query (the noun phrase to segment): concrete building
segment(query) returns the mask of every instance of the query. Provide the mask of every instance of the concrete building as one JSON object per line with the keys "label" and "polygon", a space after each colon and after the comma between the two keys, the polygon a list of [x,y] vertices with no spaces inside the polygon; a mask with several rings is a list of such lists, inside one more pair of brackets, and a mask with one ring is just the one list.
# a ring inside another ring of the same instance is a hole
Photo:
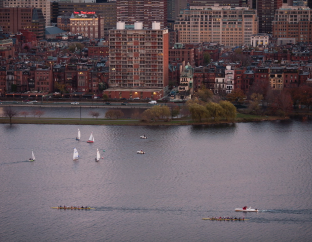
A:
{"label": "concrete building", "polygon": [[3,0],[3,7],[7,7],[14,8],[18,7],[19,8],[30,8],[28,7],[34,8],[41,9],[43,16],[45,20],[45,26],[50,26],[51,22],[51,15],[50,0],[17,0],[19,1],[13,0]]}
{"label": "concrete building", "polygon": [[283,0],[258,0],[256,1],[256,5],[259,21],[259,33],[263,33],[272,34],[273,31],[272,26],[272,22],[274,19],[274,15],[276,10],[280,8],[282,6]]}
{"label": "concrete building", "polygon": [[95,3],[95,2],[91,3],[81,2],[80,3],[74,2],[52,2],[51,7],[53,10],[51,18],[52,18],[54,23],[56,23],[58,19],[59,16],[62,16],[67,14],[71,14],[74,12],[80,12],[93,13],[99,16],[104,19],[104,31],[107,35],[108,37],[108,30],[114,28],[116,25],[117,20],[116,13],[116,2]]}
{"label": "concrete building", "polygon": [[263,46],[267,46],[269,43],[270,35],[268,34],[254,34],[256,35],[252,35],[251,38],[250,45],[254,47]]}
{"label": "concrete building", "polygon": [[151,29],[143,28],[143,22],[135,22],[133,26],[126,27],[125,22],[117,22],[117,28],[109,31],[109,61],[110,75],[109,86],[117,88],[118,87],[135,89],[139,89],[157,88],[162,90],[168,86],[168,42],[169,38],[167,29],[161,29],[160,23],[154,22]]}
{"label": "concrete building", "polygon": [[36,34],[37,39],[42,39],[45,37],[45,33],[44,18],[41,9],[33,8],[29,8],[13,7],[11,8],[0,8],[0,25],[3,29],[3,33],[8,34],[14,34],[20,31],[21,29],[28,30]]}
{"label": "concrete building", "polygon": [[178,43],[191,43],[214,42],[230,47],[247,44],[250,44],[250,39],[252,35],[258,33],[258,20],[256,11],[245,7],[240,7],[220,6],[217,3],[213,6],[198,6],[190,7],[190,9],[181,11],[180,15],[177,20],[174,29],[178,31]]}
{"label": "concrete building", "polygon": [[116,0],[117,6],[117,22],[121,21],[127,24],[131,24],[137,21],[143,23],[143,27],[151,28],[154,21],[159,22],[161,28],[167,27],[167,0]]}
{"label": "concrete building", "polygon": [[79,14],[75,12],[76,13],[72,15],[70,19],[70,32],[73,34],[81,34],[85,37],[89,38],[90,39],[97,39],[104,38],[104,19],[94,14]]}
{"label": "concrete building", "polygon": [[311,30],[312,26],[311,21],[311,10],[309,7],[299,6],[290,6],[284,5],[276,11],[275,16],[273,23],[273,37],[278,38],[295,38],[295,42],[312,42],[312,35]]}

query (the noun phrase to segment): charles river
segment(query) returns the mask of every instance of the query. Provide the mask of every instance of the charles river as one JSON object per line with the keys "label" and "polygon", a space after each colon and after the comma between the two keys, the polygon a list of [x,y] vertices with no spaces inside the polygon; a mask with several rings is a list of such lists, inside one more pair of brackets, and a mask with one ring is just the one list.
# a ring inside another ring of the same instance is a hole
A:
{"label": "charles river", "polygon": [[[160,126],[156,127],[142,126],[89,126],[67,125],[0,125],[0,214],[0,241],[9,242],[14,241],[88,241],[137,242],[250,241],[312,241],[312,121],[291,120],[212,126]],[[80,109],[76,108],[57,110],[52,108],[47,110],[43,117],[56,116],[80,115]],[[210,221],[201,219],[213,216],[220,217],[244,217],[246,221]],[[86,211],[74,210],[58,210],[50,207],[65,206],[89,206],[96,209]],[[246,206],[259,209],[258,213],[247,213],[235,212],[234,208]],[[73,150],[76,146],[80,157],[78,161],[73,161]],[[92,145],[86,142],[92,131],[96,141]],[[94,162],[97,147],[100,151],[102,157],[99,162]],[[36,162],[28,162],[32,149],[36,157]],[[83,137],[80,142],[75,140],[79,128]],[[141,149],[146,152],[143,156],[135,152]],[[139,139],[144,133],[149,139]],[[87,110],[83,110],[83,117],[87,117]]]}

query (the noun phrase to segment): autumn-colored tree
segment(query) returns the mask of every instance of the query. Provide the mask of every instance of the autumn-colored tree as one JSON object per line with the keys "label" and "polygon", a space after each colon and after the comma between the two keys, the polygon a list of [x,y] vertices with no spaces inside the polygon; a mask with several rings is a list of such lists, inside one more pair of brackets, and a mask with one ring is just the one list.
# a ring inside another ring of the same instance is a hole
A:
{"label": "autumn-colored tree", "polygon": [[208,112],[208,115],[213,118],[216,122],[220,120],[221,117],[223,117],[223,113],[224,111],[221,105],[217,103],[212,102],[208,102],[210,103],[207,103],[205,107]]}
{"label": "autumn-colored tree", "polygon": [[209,89],[207,89],[203,84],[203,87],[202,85],[200,89],[199,89],[197,94],[198,94],[199,99],[205,102],[209,101],[212,97],[213,96],[213,92]]}
{"label": "autumn-colored tree", "polygon": [[105,115],[105,118],[112,119],[118,119],[124,116],[124,113],[120,110],[116,110],[112,109],[108,111],[107,111]]}
{"label": "autumn-colored tree", "polygon": [[98,118],[99,116],[99,112],[94,111],[90,111],[89,114],[93,117]]}
{"label": "autumn-colored tree", "polygon": [[236,108],[231,102],[227,101],[222,101],[219,103],[220,105],[223,109],[223,116],[227,121],[232,120],[234,120],[236,117]]}
{"label": "autumn-colored tree", "polygon": [[29,112],[27,111],[20,111],[22,112],[18,113],[26,118],[27,115],[29,115]]}
{"label": "autumn-colored tree", "polygon": [[271,101],[269,106],[270,110],[271,113],[275,115],[283,116],[287,115],[292,112],[293,108],[293,103],[290,92],[285,91],[281,91],[283,92],[276,92],[274,96],[273,101]]}
{"label": "autumn-colored tree", "polygon": [[34,116],[34,117],[37,116],[40,118],[45,112],[41,110],[33,110],[32,113]]}
{"label": "autumn-colored tree", "polygon": [[251,96],[251,100],[248,107],[248,112],[252,114],[259,114],[261,113],[261,109],[260,105],[262,100],[263,100],[263,95],[258,93],[253,93]]}
{"label": "autumn-colored tree", "polygon": [[300,88],[292,89],[290,93],[291,93],[292,99],[295,105],[306,105],[309,110],[312,105],[312,87],[304,85],[299,87]]}
{"label": "autumn-colored tree", "polygon": [[204,119],[208,119],[209,118],[209,114],[206,108],[202,105],[195,103],[188,105],[192,119],[200,122]]}
{"label": "autumn-colored tree", "polygon": [[242,90],[240,89],[235,89],[230,93],[226,96],[227,100],[233,103],[243,104],[241,103],[243,103],[245,98],[246,98],[246,96]]}
{"label": "autumn-colored tree", "polygon": [[168,121],[171,114],[170,110],[168,106],[164,106],[156,105],[151,108],[144,111],[141,116],[141,120],[149,122],[150,121],[156,121],[161,120]]}

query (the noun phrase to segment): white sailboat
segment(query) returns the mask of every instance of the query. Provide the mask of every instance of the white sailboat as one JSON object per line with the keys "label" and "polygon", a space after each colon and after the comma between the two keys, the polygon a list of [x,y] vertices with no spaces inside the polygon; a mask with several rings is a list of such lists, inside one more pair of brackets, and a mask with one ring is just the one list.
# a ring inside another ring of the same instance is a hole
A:
{"label": "white sailboat", "polygon": [[79,141],[81,137],[81,133],[79,129],[78,130],[78,134],[76,138],[76,140],[78,140]]}
{"label": "white sailboat", "polygon": [[94,137],[92,131],[88,141],[86,142],[89,143],[94,143]]}
{"label": "white sailboat", "polygon": [[35,156],[33,150],[32,153],[32,158],[29,159],[29,161],[35,161]]}
{"label": "white sailboat", "polygon": [[73,160],[78,160],[79,159],[79,155],[77,150],[78,149],[74,148],[73,156]]}
{"label": "white sailboat", "polygon": [[100,153],[98,149],[97,148],[97,152],[95,160],[97,163],[100,159]]}

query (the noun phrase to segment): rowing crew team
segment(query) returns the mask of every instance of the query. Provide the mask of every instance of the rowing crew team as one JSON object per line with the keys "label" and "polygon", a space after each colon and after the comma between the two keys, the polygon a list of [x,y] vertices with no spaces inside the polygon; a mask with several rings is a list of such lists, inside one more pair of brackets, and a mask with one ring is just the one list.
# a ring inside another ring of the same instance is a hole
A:
{"label": "rowing crew team", "polygon": [[244,216],[243,218],[239,218],[233,217],[235,218],[231,217],[213,217],[209,219],[212,220],[233,220],[244,221]]}
{"label": "rowing crew team", "polygon": [[72,207],[62,206],[58,206],[58,209],[90,209],[90,207],[84,206],[86,207],[80,206],[82,207],[70,206]]}

